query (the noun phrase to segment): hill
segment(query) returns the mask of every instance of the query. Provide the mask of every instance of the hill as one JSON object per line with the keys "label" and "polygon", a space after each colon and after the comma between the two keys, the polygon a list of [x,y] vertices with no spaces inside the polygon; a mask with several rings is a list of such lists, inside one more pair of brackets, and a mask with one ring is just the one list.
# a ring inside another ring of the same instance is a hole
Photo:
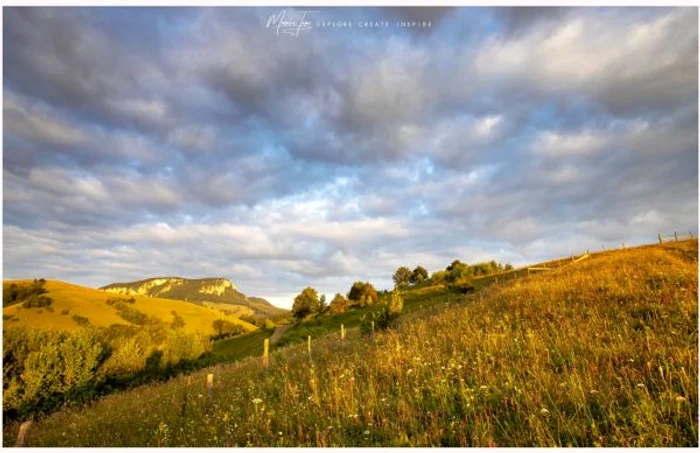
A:
{"label": "hill", "polygon": [[[108,304],[109,299],[115,299],[115,295],[102,291],[59,281],[48,280],[45,284],[46,293],[42,294],[53,300],[51,306],[43,307],[23,308],[21,304],[16,304],[3,308],[4,328],[29,327],[44,330],[75,330],[86,324],[98,327],[108,327],[112,325],[134,325],[122,316],[117,306]],[[128,305],[132,311],[169,323],[173,321],[175,313],[184,320],[186,331],[202,333],[209,335],[214,334],[213,322],[219,318],[241,326],[249,331],[255,330],[256,327],[218,309],[165,298],[153,298],[134,294],[132,303]],[[13,283],[20,286],[27,285],[32,281],[3,281],[5,293]]]}
{"label": "hill", "polygon": [[[39,422],[26,439],[29,446],[575,446],[698,446],[698,280],[697,241],[603,253],[545,272],[496,283],[443,305],[420,309],[401,319],[396,329],[378,333],[374,339],[355,331],[342,343],[336,333],[313,341],[311,358],[302,344],[272,350],[269,369],[265,370],[256,356],[228,366],[219,366],[161,384],[154,384],[111,396],[83,409],[60,411]],[[438,288],[421,296],[429,306],[432,297],[445,299],[447,292]],[[214,373],[213,398],[207,402],[205,386],[207,373]],[[5,444],[13,442],[18,426],[14,422],[5,426]]]}
{"label": "hill", "polygon": [[[207,302],[244,307],[235,309],[239,312],[246,313],[250,312],[244,308],[248,308],[253,315],[259,315],[269,317],[284,315],[288,311],[274,306],[264,299],[255,297],[248,297],[239,291],[232,282],[223,278],[188,279],[177,277],[160,277],[125,283],[115,283],[104,286],[98,289],[108,292],[126,295],[136,295],[181,300],[192,302]],[[232,307],[218,307],[230,310]]]}

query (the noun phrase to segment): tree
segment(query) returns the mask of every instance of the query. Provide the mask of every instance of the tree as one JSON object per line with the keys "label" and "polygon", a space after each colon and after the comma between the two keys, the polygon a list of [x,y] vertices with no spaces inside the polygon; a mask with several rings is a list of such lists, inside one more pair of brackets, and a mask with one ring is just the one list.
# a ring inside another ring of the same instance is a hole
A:
{"label": "tree", "polygon": [[413,271],[409,280],[412,284],[420,283],[428,279],[428,271],[424,268],[421,266],[417,266]]}
{"label": "tree", "polygon": [[505,271],[508,271],[513,270],[513,265],[509,263],[507,263],[504,268]]}
{"label": "tree", "polygon": [[349,308],[349,301],[345,297],[340,294],[336,294],[329,306],[329,311],[334,314],[338,314],[343,313]]}
{"label": "tree", "polygon": [[452,283],[464,280],[471,276],[470,267],[466,264],[459,261],[460,260],[456,260],[446,268],[446,274],[445,279],[448,283]]}
{"label": "tree", "polygon": [[319,311],[321,313],[325,312],[327,308],[326,297],[325,293],[320,296],[319,302],[320,306]]}
{"label": "tree", "polygon": [[412,274],[411,270],[407,267],[401,265],[396,271],[393,276],[394,283],[398,286],[403,286],[409,284]]}
{"label": "tree", "polygon": [[302,319],[312,314],[318,313],[321,309],[321,305],[317,291],[311,287],[306,287],[300,294],[295,297],[292,312],[293,316],[298,319]]}
{"label": "tree", "polygon": [[364,306],[363,303],[366,305],[372,305],[378,302],[379,298],[375,289],[369,282],[355,282],[348,293],[347,299],[351,301],[351,305],[357,305]]}

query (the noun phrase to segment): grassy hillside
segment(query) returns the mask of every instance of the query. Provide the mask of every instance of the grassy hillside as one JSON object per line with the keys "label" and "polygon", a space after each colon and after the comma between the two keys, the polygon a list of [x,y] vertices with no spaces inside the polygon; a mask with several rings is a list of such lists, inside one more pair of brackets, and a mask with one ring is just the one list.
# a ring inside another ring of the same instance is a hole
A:
{"label": "grassy hillside", "polygon": [[[698,446],[698,286],[697,241],[594,255],[591,259],[536,275],[494,284],[466,298],[466,302],[403,317],[397,329],[379,333],[374,342],[361,335],[341,343],[335,334],[314,341],[311,364],[304,344],[273,350],[269,370],[262,369],[259,357],[194,373],[190,389],[183,378],[114,395],[83,409],[58,412],[39,422],[29,433],[28,444],[32,446],[610,446]],[[214,401],[206,403],[205,374],[215,374]],[[5,426],[5,444],[13,442],[18,426],[14,423]],[[434,297],[446,297],[444,291],[424,294],[426,304]]]}
{"label": "grassy hillside", "polygon": [[[91,325],[98,327],[108,327],[113,324],[131,325],[131,323],[122,318],[116,308],[107,304],[107,300],[118,296],[98,290],[58,281],[47,281],[45,287],[49,291],[45,294],[54,300],[50,307],[32,308],[22,308],[20,304],[3,308],[4,328],[19,327],[28,327],[46,330],[74,330],[81,327],[74,316],[86,318]],[[176,300],[134,296],[135,302],[131,308],[170,324],[174,318],[173,311],[184,320],[186,331],[214,334],[212,322],[217,319],[225,319],[233,323],[238,324],[250,331],[255,330],[255,326],[214,308],[202,306]],[[25,284],[30,281],[4,281],[4,287],[13,283]]]}
{"label": "grassy hillside", "polygon": [[248,297],[236,289],[234,285],[228,280],[221,278],[188,279],[177,277],[160,277],[131,282],[110,284],[100,288],[105,291],[131,295],[139,295],[187,301],[201,302],[205,301],[236,306],[239,311],[241,306],[248,308],[255,314],[269,316],[277,316],[285,314],[286,310],[274,306],[264,299],[255,297]]}

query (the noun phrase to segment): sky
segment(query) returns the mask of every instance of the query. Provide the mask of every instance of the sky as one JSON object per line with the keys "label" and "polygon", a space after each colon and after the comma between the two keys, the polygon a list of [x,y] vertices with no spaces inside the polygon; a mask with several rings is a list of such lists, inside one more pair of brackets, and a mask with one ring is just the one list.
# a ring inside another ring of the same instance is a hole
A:
{"label": "sky", "polygon": [[698,16],[696,8],[315,8],[306,13],[308,24],[300,28],[300,8],[5,8],[3,18],[3,278],[45,278],[92,286],[159,276],[228,277],[244,294],[264,297],[279,306],[290,307],[294,296],[309,285],[328,295],[347,292],[354,280],[370,281],[380,289],[392,287],[392,273],[401,265],[441,270],[456,258],[468,263],[490,260],[521,265],[602,248],[654,242],[658,234],[698,232]]}

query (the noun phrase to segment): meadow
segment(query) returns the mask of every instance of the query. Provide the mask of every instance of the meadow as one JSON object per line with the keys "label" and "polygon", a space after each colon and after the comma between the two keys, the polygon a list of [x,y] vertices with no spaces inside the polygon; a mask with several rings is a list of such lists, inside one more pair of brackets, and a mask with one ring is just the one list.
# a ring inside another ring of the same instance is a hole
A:
{"label": "meadow", "polygon": [[[86,406],[65,409],[39,420],[26,437],[28,446],[492,446],[698,446],[698,289],[697,240],[596,254],[586,261],[485,286],[473,294],[458,296],[438,287],[405,294],[408,315],[400,317],[398,326],[369,337],[356,329],[342,342],[332,324],[324,337],[314,337],[310,357],[304,343],[273,348],[268,369],[263,368],[259,357],[250,357],[233,364],[219,365],[163,383],[151,384],[106,397]],[[13,444],[19,422],[9,422],[4,427],[4,445]],[[206,391],[206,374],[215,375],[212,397]],[[440,298],[451,303],[430,303]],[[299,338],[306,332],[289,333]]]}

